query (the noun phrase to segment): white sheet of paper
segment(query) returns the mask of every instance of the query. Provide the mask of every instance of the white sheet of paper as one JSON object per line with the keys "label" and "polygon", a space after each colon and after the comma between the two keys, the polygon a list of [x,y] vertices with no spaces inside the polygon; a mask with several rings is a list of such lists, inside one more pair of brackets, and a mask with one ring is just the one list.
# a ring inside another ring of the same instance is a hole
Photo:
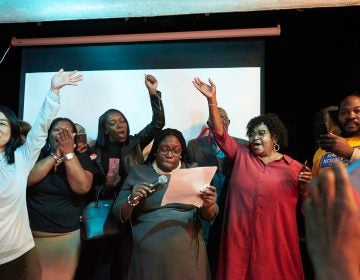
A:
{"label": "white sheet of paper", "polygon": [[199,167],[183,169],[178,169],[173,171],[171,176],[167,190],[164,195],[161,206],[171,203],[193,204],[197,207],[202,207],[203,201],[198,195],[200,192],[200,190],[204,190],[210,183],[216,171],[217,167],[215,166],[210,166],[208,167]]}

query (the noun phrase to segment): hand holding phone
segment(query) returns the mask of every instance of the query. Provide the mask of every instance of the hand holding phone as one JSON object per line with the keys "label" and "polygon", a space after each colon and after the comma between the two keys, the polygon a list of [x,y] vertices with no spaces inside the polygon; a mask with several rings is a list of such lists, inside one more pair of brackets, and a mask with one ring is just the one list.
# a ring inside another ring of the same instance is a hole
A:
{"label": "hand holding phone", "polygon": [[109,158],[109,162],[107,175],[109,176],[113,176],[118,174],[119,173],[119,169],[120,159],[118,158]]}
{"label": "hand holding phone", "polygon": [[316,129],[318,133],[319,137],[320,135],[329,134],[328,127],[327,128],[327,123],[323,122],[325,123],[320,123],[316,124]]}

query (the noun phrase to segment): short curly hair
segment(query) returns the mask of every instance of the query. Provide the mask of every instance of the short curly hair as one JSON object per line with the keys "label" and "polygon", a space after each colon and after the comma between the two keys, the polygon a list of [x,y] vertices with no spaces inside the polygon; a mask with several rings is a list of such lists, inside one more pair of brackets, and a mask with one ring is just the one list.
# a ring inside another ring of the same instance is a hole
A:
{"label": "short curly hair", "polygon": [[279,144],[281,148],[282,147],[287,147],[288,145],[288,135],[287,130],[284,124],[276,114],[272,113],[269,113],[262,115],[252,118],[248,123],[246,129],[247,127],[247,131],[246,133],[248,137],[249,137],[257,126],[263,123],[265,125],[266,125],[269,131],[271,136],[276,138],[277,140],[277,144]]}

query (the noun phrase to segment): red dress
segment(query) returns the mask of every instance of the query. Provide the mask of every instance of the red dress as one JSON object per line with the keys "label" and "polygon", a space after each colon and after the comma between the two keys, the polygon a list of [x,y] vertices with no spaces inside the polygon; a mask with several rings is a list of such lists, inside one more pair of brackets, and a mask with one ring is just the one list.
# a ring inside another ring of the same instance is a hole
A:
{"label": "red dress", "polygon": [[266,279],[293,280],[304,279],[302,266],[296,217],[296,206],[299,195],[297,178],[302,165],[297,161],[285,155],[281,159],[265,164],[251,152],[248,146],[236,143],[227,133],[223,136],[215,135],[216,141],[229,158],[234,160],[233,170],[229,181],[224,223],[217,274],[217,279],[240,280]]}

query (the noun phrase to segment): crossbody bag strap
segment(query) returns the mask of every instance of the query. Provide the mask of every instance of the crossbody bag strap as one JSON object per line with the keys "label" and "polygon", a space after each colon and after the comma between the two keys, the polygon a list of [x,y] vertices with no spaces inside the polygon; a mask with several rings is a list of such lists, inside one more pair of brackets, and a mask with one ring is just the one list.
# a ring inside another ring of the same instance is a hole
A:
{"label": "crossbody bag strap", "polygon": [[100,194],[102,190],[103,186],[102,185],[98,186],[100,185],[96,186],[96,194],[95,196],[94,207],[97,208],[99,207],[99,200]]}

